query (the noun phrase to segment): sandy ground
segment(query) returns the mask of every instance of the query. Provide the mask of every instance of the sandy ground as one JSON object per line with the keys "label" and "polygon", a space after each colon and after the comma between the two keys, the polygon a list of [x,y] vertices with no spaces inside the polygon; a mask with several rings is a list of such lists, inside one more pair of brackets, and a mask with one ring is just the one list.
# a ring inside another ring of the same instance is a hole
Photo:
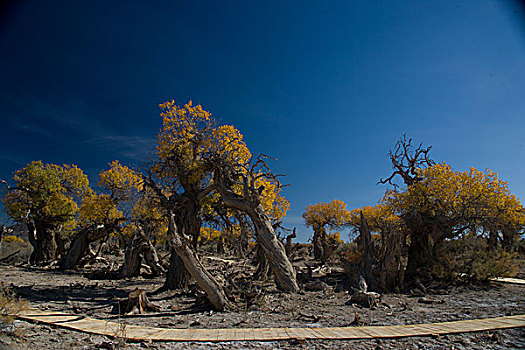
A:
{"label": "sandy ground", "polygon": [[[96,277],[97,266],[89,270],[66,273],[52,270],[42,270],[26,267],[0,266],[0,280],[10,285],[12,289],[34,307],[73,313],[130,324],[169,328],[289,327],[310,327],[364,325],[391,325],[449,321],[520,314],[525,313],[525,286],[494,283],[486,286],[456,287],[437,289],[425,298],[432,303],[422,303],[420,297],[401,294],[385,294],[380,305],[371,309],[346,304],[350,297],[346,291],[344,274],[336,266],[314,278],[325,283],[328,288],[318,291],[306,291],[295,295],[277,292],[270,282],[262,286],[263,294],[252,302],[247,303],[241,298],[237,299],[237,309],[226,312],[215,312],[200,298],[191,293],[184,294],[171,291],[155,292],[162,286],[163,278],[150,279],[142,277],[124,280],[101,279]],[[418,337],[398,339],[337,341],[325,341],[309,340],[305,342],[287,341],[271,342],[183,343],[126,343],[120,340],[20,321],[16,321],[0,335],[0,349],[114,349],[118,348],[183,349],[389,349],[514,349],[525,348],[525,328],[451,335],[436,337]],[[160,312],[143,315],[118,316],[113,310],[118,300],[124,298],[137,287],[148,292],[151,301],[160,307]],[[226,271],[232,263],[213,259],[203,259],[213,271]]]}

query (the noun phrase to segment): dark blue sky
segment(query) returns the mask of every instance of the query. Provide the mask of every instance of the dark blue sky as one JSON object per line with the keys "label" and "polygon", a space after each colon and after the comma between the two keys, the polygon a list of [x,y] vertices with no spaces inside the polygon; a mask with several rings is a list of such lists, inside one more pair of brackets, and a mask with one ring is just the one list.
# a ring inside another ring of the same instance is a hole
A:
{"label": "dark blue sky", "polygon": [[248,1],[220,2],[72,1],[60,1],[10,1],[0,9],[0,178],[10,178],[13,172],[33,160],[56,163],[74,163],[86,171],[95,183],[98,172],[114,159],[138,166],[147,156],[160,125],[157,104],[172,98],[182,105],[190,99],[201,104],[224,123],[235,125],[243,133],[252,153],[269,153],[280,160],[272,165],[288,175],[286,194],[293,206],[285,224],[298,227],[302,241],[310,236],[300,217],[306,205],[337,198],[346,201],[350,208],[377,203],[386,189],[375,182],[391,173],[386,153],[403,133],[433,147],[433,159],[450,163],[456,170],[492,168],[508,181],[512,192],[525,199],[525,14],[521,2],[488,0],[464,1]]}

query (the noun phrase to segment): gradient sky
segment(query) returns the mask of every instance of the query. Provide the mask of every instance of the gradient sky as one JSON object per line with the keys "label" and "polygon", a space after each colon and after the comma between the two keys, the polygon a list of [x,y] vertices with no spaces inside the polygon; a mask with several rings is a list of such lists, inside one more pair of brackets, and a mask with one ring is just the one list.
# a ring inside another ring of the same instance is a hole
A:
{"label": "gradient sky", "polygon": [[81,167],[95,184],[99,171],[115,158],[128,165],[139,165],[147,158],[161,124],[158,104],[172,98],[181,105],[191,99],[213,113],[222,123],[235,125],[243,133],[252,153],[267,153],[279,159],[272,167],[288,175],[283,181],[290,184],[285,193],[293,206],[284,224],[291,228],[296,225],[302,242],[313,234],[303,226],[301,216],[306,205],[339,198],[351,208],[376,204],[387,189],[376,182],[391,173],[387,153],[403,133],[434,148],[430,154],[436,162],[446,161],[457,170],[493,168],[519,198],[525,199],[525,12],[521,2],[488,0],[462,1],[213,1],[18,1],[3,2],[0,12],[0,178],[11,178],[13,172],[35,159],[57,164],[73,163]]}

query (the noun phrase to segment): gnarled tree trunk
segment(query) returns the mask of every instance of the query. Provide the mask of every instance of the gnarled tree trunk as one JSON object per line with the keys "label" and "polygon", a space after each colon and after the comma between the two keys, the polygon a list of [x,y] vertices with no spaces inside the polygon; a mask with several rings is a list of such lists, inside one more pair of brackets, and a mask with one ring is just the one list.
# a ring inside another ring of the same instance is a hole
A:
{"label": "gnarled tree trunk", "polygon": [[428,276],[434,262],[434,254],[433,243],[430,235],[425,231],[416,231],[410,230],[410,245],[408,251],[408,259],[407,268],[405,274],[405,280],[410,281],[414,280],[419,276]]}
{"label": "gnarled tree trunk", "polygon": [[283,290],[291,292],[298,292],[299,290],[296,280],[295,272],[286,255],[284,247],[277,239],[270,220],[263,207],[259,204],[254,205],[244,198],[236,194],[221,187],[220,189],[222,198],[225,204],[230,207],[246,212],[250,217],[254,226],[256,234],[256,239],[263,248],[267,259],[270,265],[276,281],[277,287]]}
{"label": "gnarled tree trunk", "polygon": [[255,257],[257,265],[257,268],[253,276],[257,279],[266,279],[269,271],[270,267],[266,258],[265,254],[264,249],[261,245],[262,244],[257,243],[256,246],[256,253]]}
{"label": "gnarled tree trunk", "polygon": [[61,269],[71,269],[77,267],[83,257],[85,257],[89,249],[89,244],[105,237],[108,233],[104,226],[105,225],[91,225],[80,230],[74,237],[66,256],[61,265]]}
{"label": "gnarled tree trunk", "polygon": [[188,272],[186,268],[182,259],[178,255],[175,249],[171,248],[169,267],[166,275],[166,279],[164,284],[164,288],[171,290],[187,290],[191,279],[191,275]]}
{"label": "gnarled tree trunk", "polygon": [[398,232],[390,232],[384,234],[385,253],[380,263],[379,274],[379,290],[386,291],[402,290],[404,282],[405,262],[406,259],[403,258],[403,250],[402,234]]}
{"label": "gnarled tree trunk", "polygon": [[172,247],[183,262],[185,267],[189,273],[196,281],[198,286],[206,293],[211,304],[216,310],[221,311],[228,307],[229,304],[222,288],[209,272],[204,267],[195,254],[193,246],[188,242],[184,242],[184,237],[179,233],[177,225],[176,226],[175,216],[171,210],[168,210],[169,221],[168,226],[168,235],[170,243]]}
{"label": "gnarled tree trunk", "polygon": [[62,225],[55,226],[39,222],[35,223],[31,222],[27,224],[29,233],[28,234],[29,242],[33,247],[33,251],[30,257],[30,264],[44,264],[57,260],[57,243],[55,237],[58,232],[62,229]]}
{"label": "gnarled tree trunk", "polygon": [[[191,237],[192,249],[196,249],[198,238],[202,224],[201,213],[202,209],[197,198],[184,197],[178,198],[184,202],[177,204],[176,213],[173,213],[170,208],[169,212],[173,214],[174,223],[177,230],[176,232],[183,242],[184,237]],[[170,264],[167,273],[164,288],[171,290],[176,289],[187,290],[191,277],[189,271],[185,268],[185,263],[179,255],[176,249],[172,245],[170,260]]]}
{"label": "gnarled tree trunk", "polygon": [[108,237],[111,232],[115,231],[123,219],[115,219],[115,220],[102,224],[94,224],[86,227],[77,232],[70,245],[67,253],[61,264],[61,269],[69,269],[77,267],[81,261],[88,253],[90,244],[102,239]]}
{"label": "gnarled tree trunk", "polygon": [[125,255],[124,263],[121,268],[119,275],[120,278],[126,278],[140,275],[140,271],[143,259],[147,266],[149,266],[153,275],[158,276],[162,274],[164,270],[160,263],[156,250],[153,246],[140,227],[139,227],[131,239],[126,250]]}
{"label": "gnarled tree trunk", "polygon": [[314,227],[314,234],[312,242],[313,246],[314,257],[315,259],[324,263],[326,262],[328,253],[327,240],[327,235],[324,227]]}

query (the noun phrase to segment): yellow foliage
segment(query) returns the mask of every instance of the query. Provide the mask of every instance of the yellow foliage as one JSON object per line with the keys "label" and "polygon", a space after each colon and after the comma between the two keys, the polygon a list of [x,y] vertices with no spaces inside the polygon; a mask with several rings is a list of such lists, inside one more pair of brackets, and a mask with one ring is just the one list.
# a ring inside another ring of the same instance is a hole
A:
{"label": "yellow foliage", "polygon": [[2,240],[6,242],[13,242],[20,243],[24,243],[24,240],[21,238],[14,235],[6,235]]}
{"label": "yellow foliage", "polygon": [[381,203],[374,206],[365,206],[361,208],[353,209],[350,213],[350,224],[355,227],[359,227],[361,219],[360,216],[362,212],[367,221],[370,230],[382,234],[401,227],[402,221],[400,217],[395,214],[393,208],[383,203]]}
{"label": "yellow foliage", "polygon": [[234,163],[244,164],[248,163],[252,156],[243,139],[243,136],[238,129],[230,125],[223,125],[213,130],[214,152],[226,158],[227,162]]}
{"label": "yellow foliage", "polygon": [[199,239],[203,239],[207,241],[217,241],[220,236],[221,238],[222,233],[221,231],[208,227],[201,227]]}
{"label": "yellow foliage", "polygon": [[447,224],[451,227],[459,225],[479,225],[491,230],[500,230],[507,227],[514,228],[525,224],[525,211],[519,200],[509,191],[507,183],[499,179],[495,172],[488,170],[484,173],[473,168],[463,172],[453,171],[449,164],[442,163],[418,171],[423,180],[416,183],[403,192],[391,191],[385,197],[385,203],[395,210],[396,214],[401,216],[416,213],[419,217],[434,218],[448,218]]}
{"label": "yellow foliage", "polygon": [[48,221],[48,224],[55,223],[69,227],[74,226],[74,219],[78,209],[78,204],[84,196],[88,196],[92,194],[87,176],[76,165],[66,165],[60,166],[52,164],[44,164],[40,161],[33,161],[24,168],[17,171],[14,176],[17,189],[9,192],[4,196],[3,201],[6,210],[11,217],[18,221],[23,221],[27,219],[27,215],[31,215],[36,220]]}
{"label": "yellow foliage", "polygon": [[340,200],[334,199],[329,203],[321,202],[314,205],[308,205],[305,209],[305,211],[302,215],[307,227],[319,228],[327,226],[331,229],[337,228],[350,222],[351,218],[351,214],[346,208],[346,203]]}
{"label": "yellow foliage", "polygon": [[281,188],[271,181],[262,177],[255,180],[255,188],[260,188],[262,185],[264,188],[260,196],[261,204],[265,211],[268,216],[278,221],[282,220],[286,215],[290,207],[290,203],[281,193]]}
{"label": "yellow foliage", "polygon": [[89,225],[89,224],[105,222],[109,220],[115,219],[123,217],[123,214],[116,207],[115,203],[109,195],[105,194],[94,194],[85,198],[79,210],[79,222],[81,226]]}
{"label": "yellow foliage", "polygon": [[251,154],[243,140],[243,135],[234,127],[230,125],[216,126],[210,112],[205,110],[199,105],[194,106],[191,101],[182,107],[177,106],[173,100],[159,105],[161,109],[160,115],[163,119],[163,126],[158,135],[156,150],[157,156],[162,166],[158,165],[160,176],[166,178],[176,178],[186,190],[200,186],[202,181],[210,175],[210,166],[209,162],[215,158],[220,157],[229,162],[243,164],[251,158]]}
{"label": "yellow foliage", "polygon": [[107,190],[111,193],[111,197],[118,200],[122,200],[130,196],[133,191],[141,191],[143,188],[143,183],[140,174],[123,165],[117,160],[109,163],[110,169],[104,171],[99,174],[99,185]]}
{"label": "yellow foliage", "polygon": [[341,238],[341,236],[340,232],[333,232],[328,234],[328,238],[334,242],[339,245],[342,244],[344,244],[344,242]]}

